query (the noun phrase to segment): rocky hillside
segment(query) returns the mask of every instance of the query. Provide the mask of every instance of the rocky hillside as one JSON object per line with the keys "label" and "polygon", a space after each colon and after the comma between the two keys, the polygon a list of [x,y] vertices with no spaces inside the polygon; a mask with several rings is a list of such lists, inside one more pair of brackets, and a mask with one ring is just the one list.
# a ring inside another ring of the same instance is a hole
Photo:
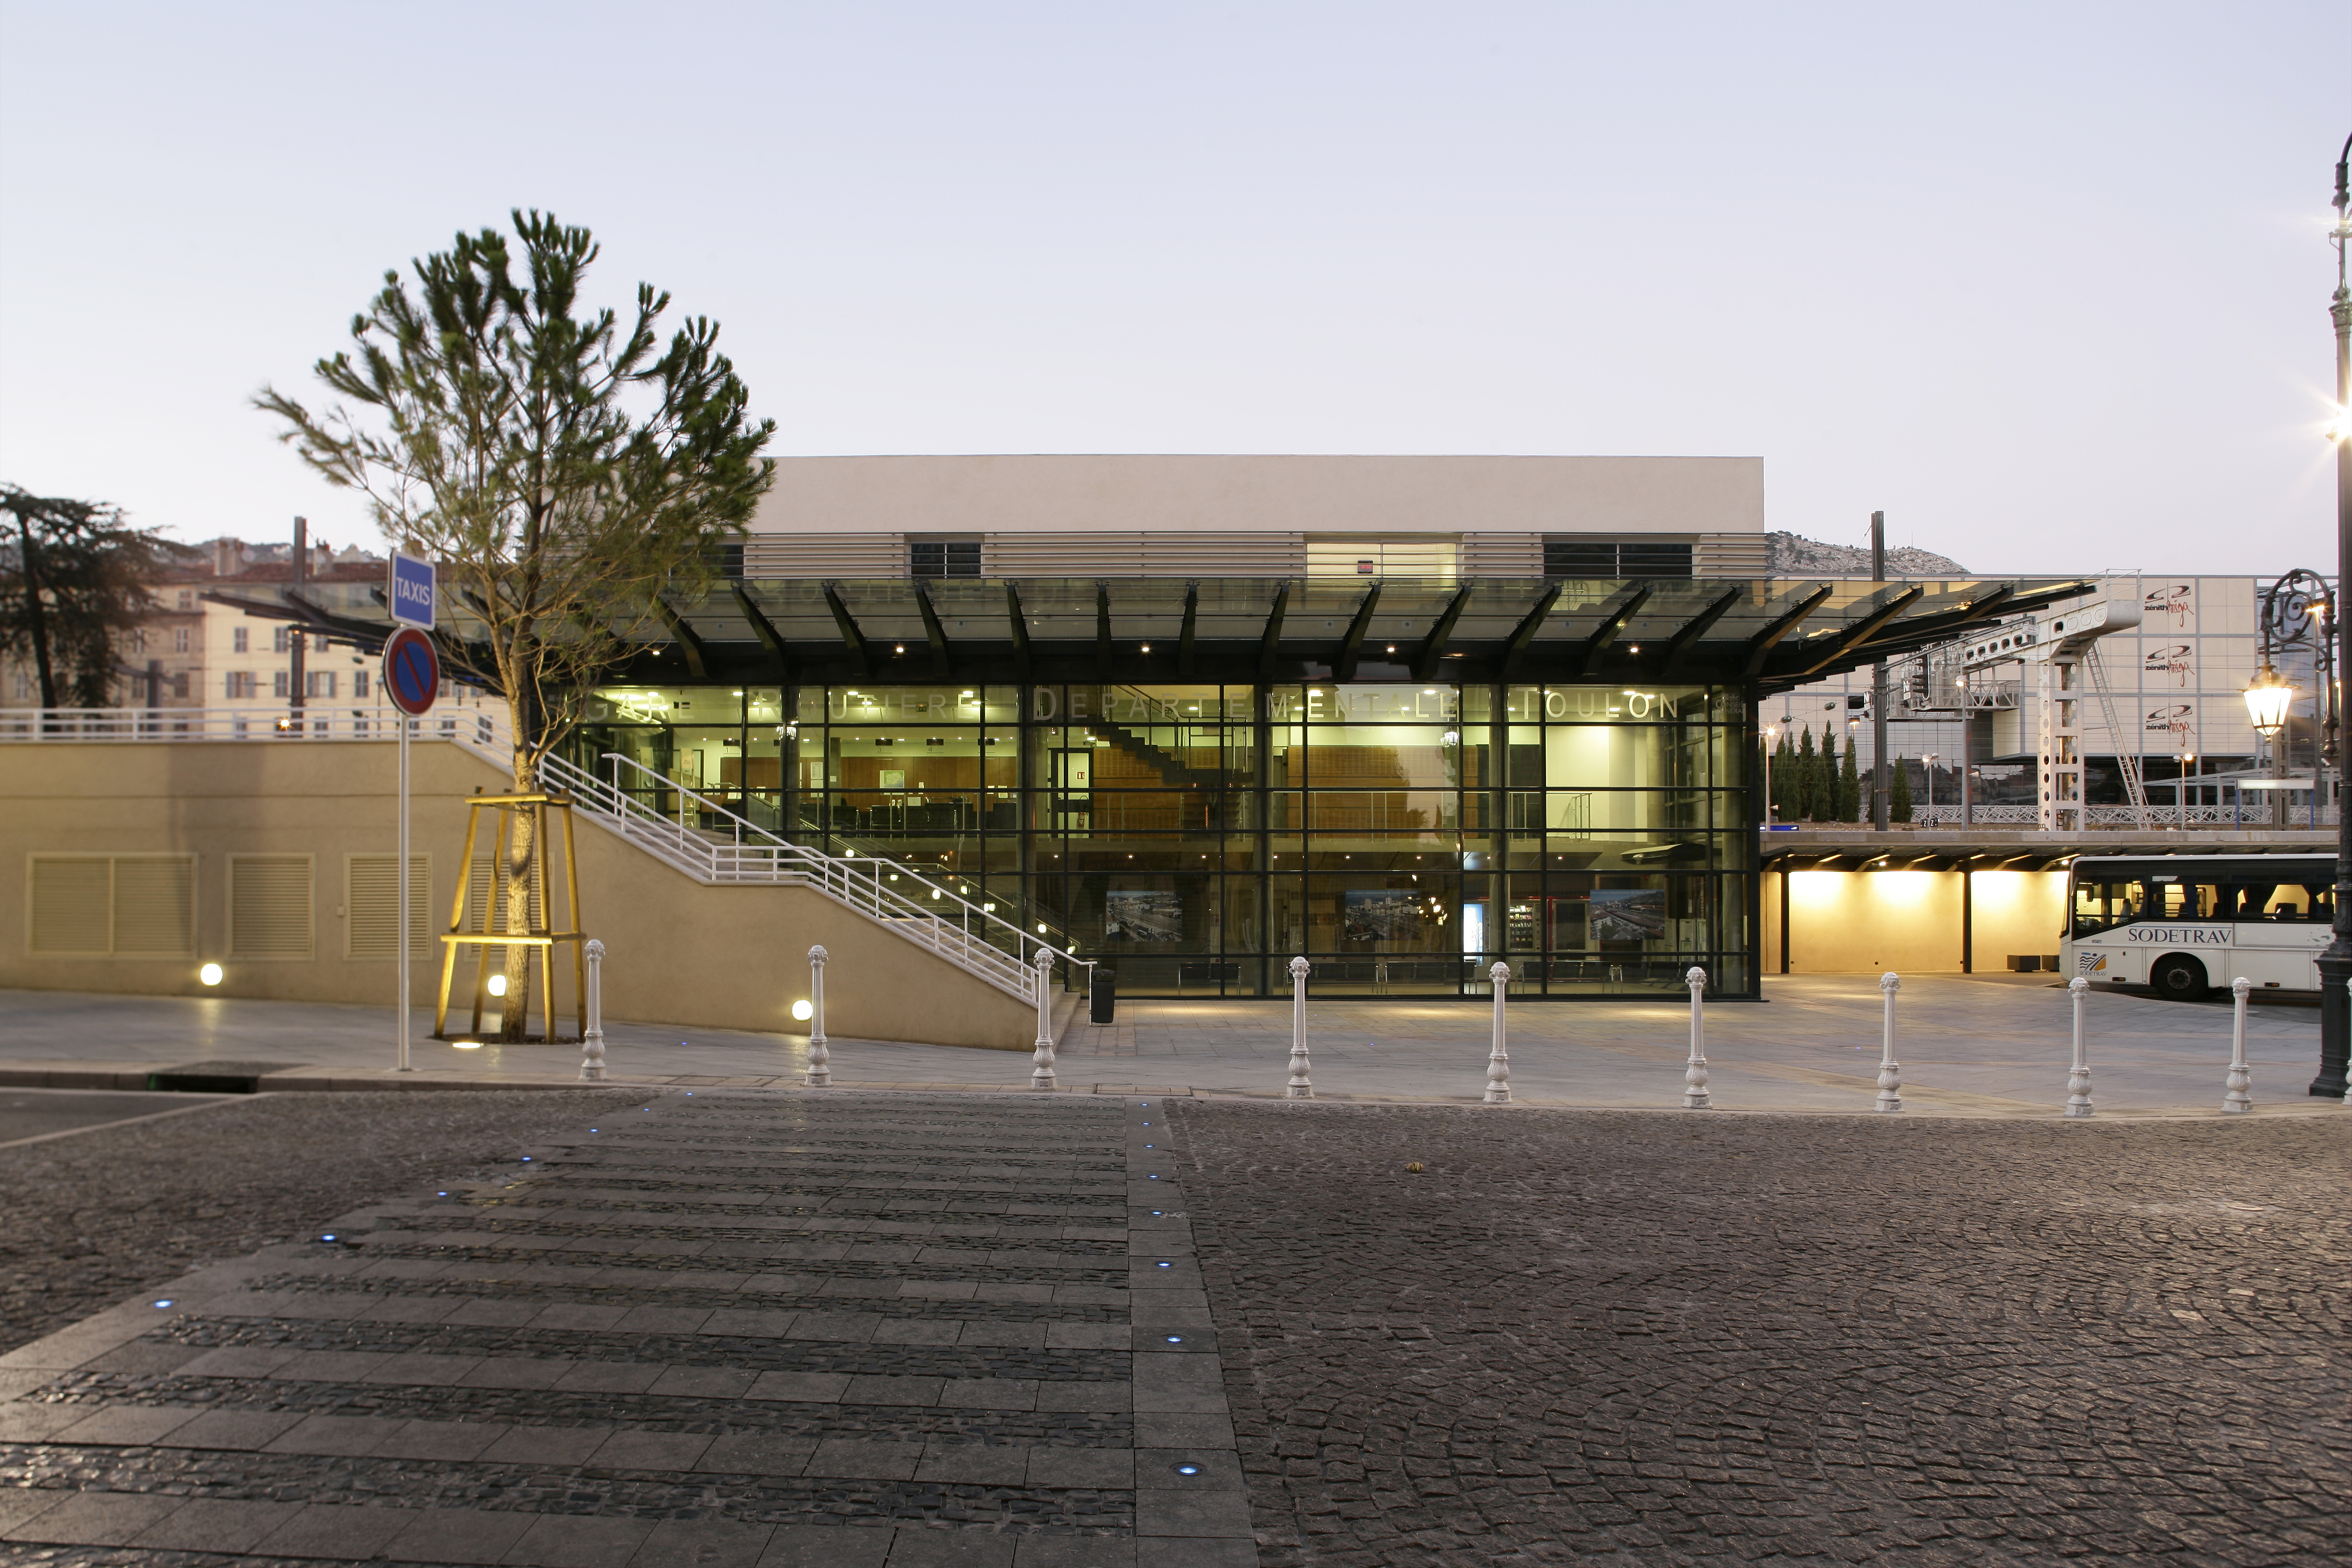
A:
{"label": "rocky hillside", "polygon": [[[1775,576],[1868,578],[1871,574],[1870,550],[1865,546],[1824,543],[1784,531],[1767,532],[1769,574]],[[1885,566],[1890,578],[1969,576],[1968,570],[1946,556],[1908,545],[1888,548]]]}

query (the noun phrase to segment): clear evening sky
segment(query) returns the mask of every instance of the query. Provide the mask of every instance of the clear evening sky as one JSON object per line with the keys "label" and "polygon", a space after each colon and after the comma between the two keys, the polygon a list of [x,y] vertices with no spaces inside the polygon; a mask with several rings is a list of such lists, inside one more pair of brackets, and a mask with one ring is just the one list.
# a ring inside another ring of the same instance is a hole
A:
{"label": "clear evening sky", "polygon": [[785,453],[1102,452],[1761,454],[1770,526],[1851,543],[1884,508],[1894,541],[1937,548],[1980,572],[2333,569],[2329,199],[2336,153],[2352,129],[2352,5],[2275,0],[2200,5],[1047,4],[43,5],[4,0],[0,26],[0,478],[44,493],[108,498],[180,537],[281,538],[299,511],[332,542],[377,542],[358,503],[309,476],[247,400],[266,381],[302,395],[385,269],[530,205],[595,229],[612,303],[644,278],[714,319]]}

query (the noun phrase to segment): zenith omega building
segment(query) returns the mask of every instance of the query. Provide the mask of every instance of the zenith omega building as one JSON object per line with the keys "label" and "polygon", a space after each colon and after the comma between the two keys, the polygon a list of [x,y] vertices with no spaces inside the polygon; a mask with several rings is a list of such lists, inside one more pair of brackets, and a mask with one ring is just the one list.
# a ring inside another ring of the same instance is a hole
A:
{"label": "zenith omega building", "polygon": [[1704,965],[1718,995],[1755,995],[1759,985],[1755,716],[1764,698],[1953,636],[1960,626],[2083,591],[2078,582],[1838,582],[1767,577],[1762,460],[1747,458],[1080,456],[791,458],[716,590],[661,606],[667,629],[598,691],[570,754],[704,831],[704,802],[782,837],[902,868],[1115,971],[1123,994],[1209,999],[1286,993],[1288,959],[1307,956],[1318,995],[1483,994],[1488,965],[1507,960],[1518,996],[1678,993],[1687,966]]}

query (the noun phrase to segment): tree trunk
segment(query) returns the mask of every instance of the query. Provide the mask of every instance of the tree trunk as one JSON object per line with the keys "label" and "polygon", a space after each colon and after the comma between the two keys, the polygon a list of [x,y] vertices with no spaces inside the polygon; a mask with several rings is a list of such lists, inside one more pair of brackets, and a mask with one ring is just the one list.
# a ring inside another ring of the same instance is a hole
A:
{"label": "tree trunk", "polygon": [[51,710],[58,707],[54,668],[37,547],[28,519],[19,512],[20,563],[24,584],[26,614],[43,709]]}
{"label": "tree trunk", "polygon": [[[505,853],[507,877],[505,929],[510,932],[530,931],[530,893],[537,850],[534,815],[529,807],[518,807],[514,812]],[[529,970],[531,947],[518,945],[505,948],[504,971],[507,988],[501,1017],[501,1040],[509,1044],[525,1039],[530,1002]],[[526,748],[519,743],[514,753],[514,793],[529,794],[536,787]]]}

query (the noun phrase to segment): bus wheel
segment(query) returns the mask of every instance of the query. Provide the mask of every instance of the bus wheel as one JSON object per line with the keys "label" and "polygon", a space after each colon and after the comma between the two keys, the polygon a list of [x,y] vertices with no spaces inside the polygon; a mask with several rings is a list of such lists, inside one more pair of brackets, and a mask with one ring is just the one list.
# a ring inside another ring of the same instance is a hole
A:
{"label": "bus wheel", "polygon": [[2164,999],[2187,1002],[2202,1000],[2209,992],[2208,977],[2203,965],[2194,958],[2174,954],[2159,962],[2150,973],[2150,984]]}

